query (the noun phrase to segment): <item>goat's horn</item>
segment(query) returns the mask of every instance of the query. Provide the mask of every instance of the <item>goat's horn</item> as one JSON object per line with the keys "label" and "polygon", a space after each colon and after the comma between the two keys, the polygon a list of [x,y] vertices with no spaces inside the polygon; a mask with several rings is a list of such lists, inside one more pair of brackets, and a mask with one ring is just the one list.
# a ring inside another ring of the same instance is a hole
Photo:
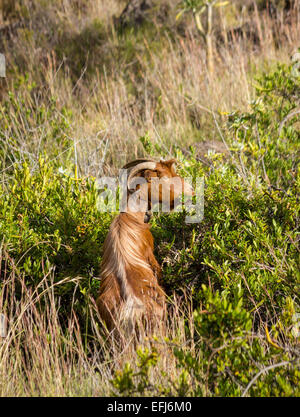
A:
{"label": "goat's horn", "polygon": [[156,162],[155,160],[146,158],[141,158],[137,159],[128,163],[121,168],[124,169],[130,169],[137,165],[141,163],[148,162]]}
{"label": "goat's horn", "polygon": [[127,182],[129,190],[132,187],[130,187],[132,179],[140,172],[147,169],[150,170],[155,170],[156,168],[156,162],[154,161],[148,161],[146,162],[140,163],[131,169]]}

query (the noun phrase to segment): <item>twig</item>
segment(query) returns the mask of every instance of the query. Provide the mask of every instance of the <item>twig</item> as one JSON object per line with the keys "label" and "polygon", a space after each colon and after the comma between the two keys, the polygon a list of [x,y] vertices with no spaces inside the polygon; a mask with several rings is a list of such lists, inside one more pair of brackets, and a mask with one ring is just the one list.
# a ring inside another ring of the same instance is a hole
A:
{"label": "twig", "polygon": [[296,110],[288,114],[281,122],[279,128],[278,135],[280,136],[285,123],[286,123],[286,121],[298,114],[300,114],[300,109],[296,109]]}
{"label": "twig", "polygon": [[245,397],[248,391],[255,382],[260,376],[262,374],[278,367],[289,365],[298,360],[300,359],[296,359],[293,361],[285,361],[272,365],[269,366],[263,369],[255,375],[255,376],[249,383],[244,391],[242,395],[242,397]]}
{"label": "twig", "polygon": [[[263,169],[265,180],[270,187],[270,181],[266,171],[264,160],[264,154],[262,154],[261,159]],[[260,138],[258,127],[257,121],[255,127],[258,142],[260,150],[262,149]]]}

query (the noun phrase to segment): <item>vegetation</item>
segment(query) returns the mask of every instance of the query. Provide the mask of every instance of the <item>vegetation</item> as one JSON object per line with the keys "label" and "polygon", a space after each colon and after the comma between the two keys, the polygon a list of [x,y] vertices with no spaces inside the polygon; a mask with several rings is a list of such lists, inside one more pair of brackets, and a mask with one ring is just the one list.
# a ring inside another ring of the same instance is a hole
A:
{"label": "vegetation", "polygon": [[[299,63],[289,59],[299,42],[299,2],[273,2],[273,13],[261,2],[243,7],[241,2],[222,2],[214,11],[214,31],[211,30],[213,71],[207,71],[207,45],[194,26],[193,16],[186,14],[175,20],[183,2],[160,1],[138,25],[119,25],[114,16],[119,15],[126,4],[120,1],[33,1],[3,2],[0,50],[6,57],[6,78],[0,79],[0,312],[8,317],[8,336],[0,340],[0,392],[2,396],[106,396],[110,395],[181,396],[299,396],[300,369],[299,328],[299,194],[300,90]],[[110,340],[97,314],[94,301],[98,290],[102,246],[114,213],[98,211],[97,179],[103,175],[113,175],[126,162],[138,156],[177,157],[182,175],[205,178],[204,217],[199,224],[185,224],[184,213],[154,214],[151,224],[156,246],[156,255],[163,268],[163,285],[169,297],[168,332],[166,337],[155,335],[137,346],[131,343],[122,351]]]}

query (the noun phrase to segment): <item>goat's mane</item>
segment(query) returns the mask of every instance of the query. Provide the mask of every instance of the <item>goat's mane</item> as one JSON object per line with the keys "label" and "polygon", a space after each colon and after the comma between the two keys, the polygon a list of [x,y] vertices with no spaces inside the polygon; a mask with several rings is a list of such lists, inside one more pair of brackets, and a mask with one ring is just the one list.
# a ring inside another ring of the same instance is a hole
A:
{"label": "goat's mane", "polygon": [[112,222],[111,227],[104,244],[104,250],[101,273],[102,279],[105,279],[114,274],[120,286],[121,294],[125,299],[129,294],[128,281],[126,275],[126,271],[134,269],[139,271],[153,274],[151,267],[145,258],[145,253],[146,249],[149,245],[149,238],[152,239],[152,235],[146,233],[149,229],[149,225],[138,221],[134,216],[129,213],[121,213]]}

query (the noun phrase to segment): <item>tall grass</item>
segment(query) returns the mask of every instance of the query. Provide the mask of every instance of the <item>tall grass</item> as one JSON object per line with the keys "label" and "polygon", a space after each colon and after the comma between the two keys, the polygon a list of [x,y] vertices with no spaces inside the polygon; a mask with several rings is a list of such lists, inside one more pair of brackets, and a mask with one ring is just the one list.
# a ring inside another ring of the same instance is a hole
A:
{"label": "tall grass", "polygon": [[[176,144],[186,148],[193,143],[219,138],[211,112],[215,112],[222,120],[222,114],[238,109],[247,111],[250,101],[254,98],[253,77],[262,70],[270,69],[277,61],[288,62],[292,53],[299,42],[300,25],[297,4],[290,12],[288,23],[273,21],[266,12],[256,13],[243,18],[245,22],[251,20],[252,30],[258,33],[258,40],[255,45],[252,39],[243,39],[237,35],[225,43],[219,42],[215,50],[216,71],[212,77],[208,78],[203,44],[196,34],[190,21],[187,25],[183,36],[173,28],[166,29],[154,21],[139,29],[128,29],[118,33],[112,22],[112,16],[121,10],[122,2],[111,1],[109,6],[103,1],[86,2],[84,6],[76,8],[71,2],[54,2],[47,6],[37,1],[25,3],[21,25],[8,39],[1,39],[8,65],[8,77],[2,83],[3,95],[9,89],[19,102],[22,96],[22,109],[15,107],[10,109],[11,119],[3,132],[7,139],[13,131],[22,153],[31,155],[35,160],[46,147],[47,153],[51,152],[51,147],[43,137],[49,134],[52,115],[41,122],[23,115],[34,107],[36,111],[43,105],[49,106],[49,98],[54,101],[55,111],[59,113],[65,108],[72,112],[68,135],[71,139],[69,146],[76,144],[79,165],[82,175],[99,175],[103,169],[108,172],[114,167],[118,167],[129,158],[140,156],[144,151],[138,139],[147,132],[153,142],[163,146],[171,155]],[[6,138],[5,145],[12,146]]]}

